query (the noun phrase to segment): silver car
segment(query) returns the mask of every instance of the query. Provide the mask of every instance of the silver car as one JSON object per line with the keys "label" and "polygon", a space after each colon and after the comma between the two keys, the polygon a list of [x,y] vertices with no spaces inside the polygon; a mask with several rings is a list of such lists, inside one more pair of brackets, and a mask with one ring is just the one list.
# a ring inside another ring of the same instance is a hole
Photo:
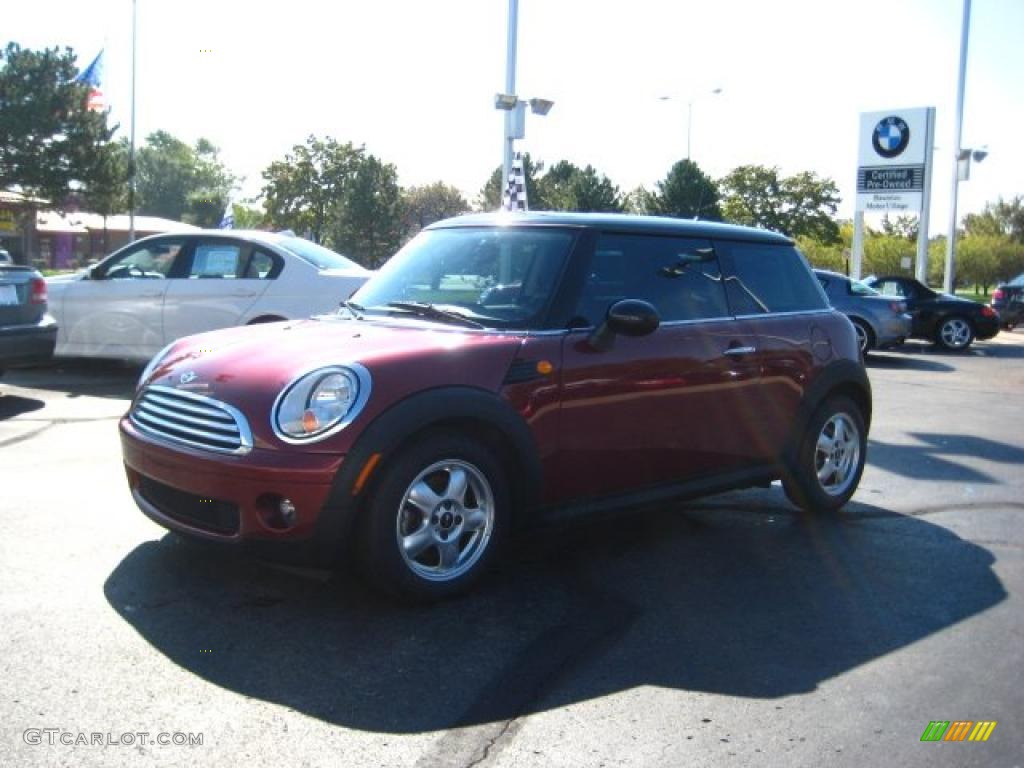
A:
{"label": "silver car", "polygon": [[862,354],[866,355],[870,350],[890,348],[902,344],[910,334],[912,321],[904,302],[882,295],[877,291],[859,281],[855,281],[842,274],[823,270],[815,270],[816,275],[833,307],[847,315],[855,327]]}

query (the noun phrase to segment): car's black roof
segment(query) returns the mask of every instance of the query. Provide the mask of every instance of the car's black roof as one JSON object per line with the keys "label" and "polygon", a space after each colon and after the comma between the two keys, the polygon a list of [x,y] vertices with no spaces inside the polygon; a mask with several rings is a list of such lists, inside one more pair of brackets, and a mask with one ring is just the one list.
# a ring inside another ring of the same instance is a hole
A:
{"label": "car's black roof", "polygon": [[470,214],[447,219],[431,225],[426,229],[461,227],[500,226],[558,226],[601,229],[607,231],[672,235],[753,241],[782,244],[793,244],[790,238],[772,231],[713,222],[665,217],[607,213],[584,213],[535,211],[522,213],[504,212]]}

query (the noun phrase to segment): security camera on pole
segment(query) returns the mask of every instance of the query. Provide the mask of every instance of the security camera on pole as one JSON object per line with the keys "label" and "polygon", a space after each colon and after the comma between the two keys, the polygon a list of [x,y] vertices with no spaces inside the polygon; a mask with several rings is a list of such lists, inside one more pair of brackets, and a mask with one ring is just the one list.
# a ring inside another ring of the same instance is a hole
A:
{"label": "security camera on pole", "polygon": [[935,111],[934,107],[891,110],[861,114],[859,135],[860,139],[857,178],[857,196],[850,276],[859,280],[862,268],[864,216],[865,212],[885,214],[890,212],[918,214],[919,219],[915,277],[923,283],[927,278],[928,238]]}

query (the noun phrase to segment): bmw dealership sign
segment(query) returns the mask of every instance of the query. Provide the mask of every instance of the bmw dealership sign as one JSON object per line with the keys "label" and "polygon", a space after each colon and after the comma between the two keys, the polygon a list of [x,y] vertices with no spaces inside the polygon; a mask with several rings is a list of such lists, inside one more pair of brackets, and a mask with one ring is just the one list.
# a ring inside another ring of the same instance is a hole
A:
{"label": "bmw dealership sign", "polygon": [[922,198],[929,181],[928,167],[932,154],[934,111],[933,107],[861,113],[859,154],[857,177],[857,210],[867,212],[919,213],[922,209]]}

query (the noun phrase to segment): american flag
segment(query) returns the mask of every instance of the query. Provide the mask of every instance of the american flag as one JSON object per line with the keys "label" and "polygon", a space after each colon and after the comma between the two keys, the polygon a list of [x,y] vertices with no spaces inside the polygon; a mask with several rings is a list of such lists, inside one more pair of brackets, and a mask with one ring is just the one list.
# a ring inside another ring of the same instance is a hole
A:
{"label": "american flag", "polygon": [[104,75],[104,52],[102,48],[91,63],[75,77],[75,82],[83,83],[90,86],[90,91],[86,101],[86,109],[100,111],[107,107],[101,88]]}
{"label": "american flag", "polygon": [[521,153],[516,152],[514,156],[511,171],[506,183],[502,198],[502,210],[511,211],[528,211],[528,204],[525,175]]}

